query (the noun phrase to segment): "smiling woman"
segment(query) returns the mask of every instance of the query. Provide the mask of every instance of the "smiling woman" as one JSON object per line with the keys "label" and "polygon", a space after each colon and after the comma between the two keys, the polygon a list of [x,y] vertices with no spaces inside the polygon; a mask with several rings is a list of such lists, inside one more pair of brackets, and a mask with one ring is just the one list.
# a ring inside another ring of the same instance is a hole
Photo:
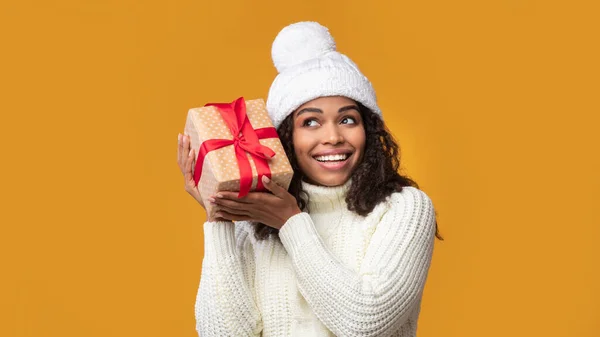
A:
{"label": "smiling woman", "polygon": [[[205,250],[201,280],[196,301],[196,329],[201,336],[415,336],[421,300],[432,256],[435,237],[439,237],[432,200],[412,180],[399,174],[399,148],[386,128],[371,84],[348,57],[336,51],[333,39],[326,28],[314,22],[300,22],[284,28],[273,42],[272,56],[279,73],[270,88],[267,109],[294,170],[294,175],[288,191],[267,179],[262,180],[271,193],[253,192],[240,199],[235,192],[220,192],[208,199],[219,211],[204,224]],[[179,137],[179,164],[186,179],[186,190],[199,201],[199,193],[190,177],[195,155],[189,149],[189,138]]]}
{"label": "smiling woman", "polygon": [[[348,209],[353,211],[360,215],[366,216],[381,202],[393,193],[401,191],[403,186],[410,186],[418,188],[418,184],[411,179],[398,173],[400,165],[400,151],[399,147],[379,117],[368,108],[359,102],[352,101],[357,109],[360,118],[353,122],[360,127],[358,132],[364,134],[363,147],[357,164],[351,171],[351,176],[341,180],[346,183],[351,177],[352,181],[345,196]],[[289,188],[289,193],[295,197],[300,208],[304,209],[308,203],[309,196],[303,189],[303,182],[312,179],[308,175],[318,171],[302,169],[299,163],[297,147],[303,143],[302,130],[302,124],[294,123],[302,110],[318,113],[321,109],[305,108],[316,102],[328,101],[333,103],[343,101],[348,103],[348,99],[340,96],[318,98],[299,107],[294,114],[290,114],[281,124],[278,129],[278,133],[291,164],[294,169],[294,175]],[[267,226],[261,223],[254,223],[257,239],[263,239],[278,232],[275,228]],[[331,185],[320,179],[320,185],[331,186],[341,185],[340,183]],[[436,221],[436,238],[443,240],[438,230]],[[317,122],[309,121],[303,122],[313,125]],[[337,111],[342,110],[347,110],[344,106]],[[350,123],[346,121],[340,123]]]}
{"label": "smiling woman", "polygon": [[362,160],[365,146],[365,132],[357,104],[350,98],[335,96],[317,98],[301,106],[293,115],[293,120],[294,129],[292,142],[295,156],[301,172],[305,173],[307,182],[318,185],[331,186],[340,186],[349,179],[352,173]]}

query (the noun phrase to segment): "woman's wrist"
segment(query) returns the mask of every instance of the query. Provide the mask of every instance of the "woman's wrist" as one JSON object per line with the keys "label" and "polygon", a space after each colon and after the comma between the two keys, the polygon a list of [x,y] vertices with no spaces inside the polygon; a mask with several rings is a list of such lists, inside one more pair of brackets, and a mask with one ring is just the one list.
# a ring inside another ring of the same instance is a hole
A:
{"label": "woman's wrist", "polygon": [[298,214],[302,213],[302,211],[297,207],[296,207],[291,210],[283,215],[279,222],[279,226],[276,228],[280,230],[289,220],[289,219]]}

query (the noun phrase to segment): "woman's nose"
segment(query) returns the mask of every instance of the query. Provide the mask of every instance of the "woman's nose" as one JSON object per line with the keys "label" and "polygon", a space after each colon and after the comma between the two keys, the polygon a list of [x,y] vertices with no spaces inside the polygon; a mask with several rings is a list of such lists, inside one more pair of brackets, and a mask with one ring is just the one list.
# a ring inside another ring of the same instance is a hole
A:
{"label": "woman's nose", "polygon": [[342,134],[339,129],[335,126],[331,126],[326,129],[326,133],[324,136],[324,143],[327,144],[331,144],[335,145],[344,142],[344,138]]}

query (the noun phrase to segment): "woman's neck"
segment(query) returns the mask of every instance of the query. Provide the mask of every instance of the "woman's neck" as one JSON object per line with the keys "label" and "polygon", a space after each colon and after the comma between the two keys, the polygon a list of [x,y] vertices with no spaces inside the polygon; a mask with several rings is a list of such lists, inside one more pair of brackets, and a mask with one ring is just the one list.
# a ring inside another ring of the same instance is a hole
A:
{"label": "woman's neck", "polygon": [[347,208],[345,200],[348,190],[351,184],[351,178],[347,182],[341,185],[332,187],[317,185],[312,184],[302,180],[302,187],[309,197],[309,201],[307,207],[309,212],[325,212],[338,210],[342,210]]}

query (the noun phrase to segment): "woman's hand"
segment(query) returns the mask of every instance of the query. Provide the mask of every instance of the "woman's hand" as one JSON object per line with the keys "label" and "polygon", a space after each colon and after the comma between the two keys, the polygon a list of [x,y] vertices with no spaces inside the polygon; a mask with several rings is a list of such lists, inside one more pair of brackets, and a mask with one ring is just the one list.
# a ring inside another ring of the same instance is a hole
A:
{"label": "woman's hand", "polygon": [[[196,187],[192,172],[192,168],[195,163],[194,150],[191,148],[189,136],[178,134],[178,158],[177,156],[178,165],[184,177],[184,182],[185,190],[204,208],[205,208],[198,188]],[[213,219],[207,219],[210,221],[225,221],[227,220],[217,217]]]}
{"label": "woman's hand", "polygon": [[190,147],[190,143],[189,136],[185,135],[178,134],[178,146],[177,159],[178,165],[184,177],[184,186],[186,191],[198,202],[204,207],[199,191],[195,184],[192,173],[192,166],[194,159],[193,155],[194,151]]}
{"label": "woman's hand", "polygon": [[213,196],[207,199],[217,207],[216,217],[234,221],[252,221],[264,223],[267,226],[279,229],[285,224],[290,217],[301,212],[294,197],[286,190],[265,176],[263,176],[263,184],[273,194],[262,192],[251,192],[243,198],[237,198],[238,192],[219,191],[216,196]]}

